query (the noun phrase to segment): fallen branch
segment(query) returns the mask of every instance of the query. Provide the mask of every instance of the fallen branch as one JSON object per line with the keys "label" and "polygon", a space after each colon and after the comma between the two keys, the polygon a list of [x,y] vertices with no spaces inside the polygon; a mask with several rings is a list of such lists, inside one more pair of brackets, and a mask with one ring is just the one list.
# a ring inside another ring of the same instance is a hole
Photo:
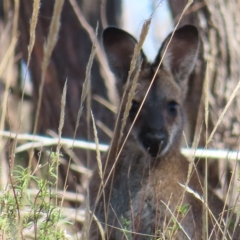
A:
{"label": "fallen branch", "polygon": [[[15,152],[17,153],[22,152],[28,150],[32,148],[40,148],[50,146],[56,146],[59,142],[59,138],[53,138],[42,136],[27,134],[18,134],[6,131],[0,131],[0,136],[18,140],[19,141],[32,141],[27,143],[26,143],[17,147]],[[210,149],[206,149],[200,148],[196,149],[186,148],[182,148],[181,151],[185,156],[194,158],[210,158],[221,159],[236,160],[240,160],[240,153],[237,151],[222,150]],[[96,150],[96,144],[92,142],[89,142],[81,140],[75,140],[67,138],[61,138],[60,144],[70,148],[71,147],[91,150]],[[102,152],[106,152],[109,146],[106,144],[99,144],[99,150]]]}

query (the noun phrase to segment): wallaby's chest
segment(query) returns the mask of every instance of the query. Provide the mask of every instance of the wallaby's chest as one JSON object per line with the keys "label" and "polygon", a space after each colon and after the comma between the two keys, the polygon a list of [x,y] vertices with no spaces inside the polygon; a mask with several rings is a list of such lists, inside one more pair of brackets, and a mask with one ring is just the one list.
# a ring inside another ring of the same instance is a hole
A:
{"label": "wallaby's chest", "polygon": [[[178,226],[177,221],[181,222],[181,225],[189,236],[196,236],[196,229],[194,229],[192,223],[199,226],[199,220],[196,219],[191,209],[192,196],[188,194],[184,194],[184,189],[179,183],[186,184],[186,172],[177,171],[177,166],[167,165],[165,166],[157,163],[154,165],[148,164],[147,166],[145,158],[145,165],[143,165],[143,159],[136,160],[136,157],[135,160],[128,163],[124,161],[117,167],[121,166],[121,170],[114,178],[111,200],[115,212],[119,216],[118,220],[123,227],[129,231],[153,235],[161,237],[162,231],[168,231],[173,228]],[[187,239],[184,232],[180,230],[178,236],[182,239]],[[137,239],[146,239],[144,235],[142,236],[139,235]],[[165,174],[167,170],[170,174]]]}

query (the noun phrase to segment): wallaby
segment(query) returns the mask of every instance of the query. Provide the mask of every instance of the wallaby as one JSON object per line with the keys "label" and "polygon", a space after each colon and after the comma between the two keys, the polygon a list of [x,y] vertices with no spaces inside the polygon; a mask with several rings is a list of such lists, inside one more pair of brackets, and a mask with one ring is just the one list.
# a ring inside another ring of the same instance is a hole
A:
{"label": "wallaby", "polygon": [[[123,132],[122,141],[118,144],[121,135],[120,130],[125,106],[129,95],[125,94],[119,114],[119,121],[115,128],[115,135],[112,141],[110,150],[103,160],[103,182],[99,175],[99,169],[94,173],[89,186],[90,208],[93,217],[90,228],[90,240],[102,240],[102,233],[99,229],[101,225],[105,233],[105,239],[112,240],[132,239],[136,240],[157,239],[205,239],[204,230],[208,231],[209,239],[221,239],[225,228],[220,220],[224,206],[223,202],[209,190],[208,195],[209,199],[208,206],[213,215],[209,215],[208,226],[204,228],[203,214],[204,208],[203,203],[184,187],[186,183],[190,189],[202,196],[203,192],[202,181],[194,169],[191,173],[189,182],[187,183],[188,176],[189,162],[180,152],[180,145],[184,123],[184,108],[183,104],[188,87],[188,78],[194,67],[198,53],[199,43],[198,31],[194,26],[188,25],[176,30],[171,40],[171,33],[164,42],[154,62],[149,64],[142,50],[138,57],[136,69],[141,68],[135,93],[126,125]],[[120,96],[122,96],[125,89],[128,93],[131,85],[126,86],[131,62],[137,41],[129,33],[114,27],[109,27],[103,31],[103,45],[110,68],[115,75],[117,87]],[[118,158],[116,158],[126,136],[131,126],[156,71],[156,75],[154,81]],[[213,216],[223,228],[222,233],[214,220]],[[237,239],[238,225],[236,234],[231,238],[226,235],[228,239]],[[162,57],[163,61],[158,71],[157,68]]]}

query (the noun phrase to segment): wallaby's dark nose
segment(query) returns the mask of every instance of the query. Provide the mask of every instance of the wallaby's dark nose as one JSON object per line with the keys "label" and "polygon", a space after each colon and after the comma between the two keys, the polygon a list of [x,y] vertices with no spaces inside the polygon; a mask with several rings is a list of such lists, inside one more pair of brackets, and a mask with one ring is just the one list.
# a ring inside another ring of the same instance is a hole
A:
{"label": "wallaby's dark nose", "polygon": [[145,129],[145,134],[143,133],[141,134],[141,138],[143,145],[146,149],[146,150],[152,157],[156,157],[159,154],[161,154],[161,151],[165,148],[167,140],[167,135],[165,132],[165,131],[157,129],[147,129],[146,131]]}

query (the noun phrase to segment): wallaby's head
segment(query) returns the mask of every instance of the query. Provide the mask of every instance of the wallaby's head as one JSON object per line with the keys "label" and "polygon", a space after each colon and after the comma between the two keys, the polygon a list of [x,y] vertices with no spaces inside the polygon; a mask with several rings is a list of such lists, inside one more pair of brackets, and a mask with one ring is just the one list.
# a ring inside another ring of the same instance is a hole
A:
{"label": "wallaby's head", "polygon": [[[136,91],[132,102],[132,106],[129,115],[129,120],[128,124],[130,125],[134,119],[139,109],[141,103],[152,80],[161,59],[163,60],[155,78],[152,86],[134,125],[131,133],[138,142],[142,149],[149,153],[152,157],[163,156],[173,147],[179,147],[184,121],[183,104],[187,90],[189,76],[193,69],[198,51],[199,38],[197,29],[193,26],[188,25],[176,30],[169,45],[171,34],[167,37],[159,51],[155,60],[152,64],[148,62],[142,51],[137,60],[137,67],[141,67]],[[109,27],[103,31],[103,44],[110,68],[114,74],[117,82],[118,93],[122,95],[125,88],[131,61],[136,43],[135,38],[126,32],[117,28]],[[163,55],[167,47],[167,50],[164,56]]]}

